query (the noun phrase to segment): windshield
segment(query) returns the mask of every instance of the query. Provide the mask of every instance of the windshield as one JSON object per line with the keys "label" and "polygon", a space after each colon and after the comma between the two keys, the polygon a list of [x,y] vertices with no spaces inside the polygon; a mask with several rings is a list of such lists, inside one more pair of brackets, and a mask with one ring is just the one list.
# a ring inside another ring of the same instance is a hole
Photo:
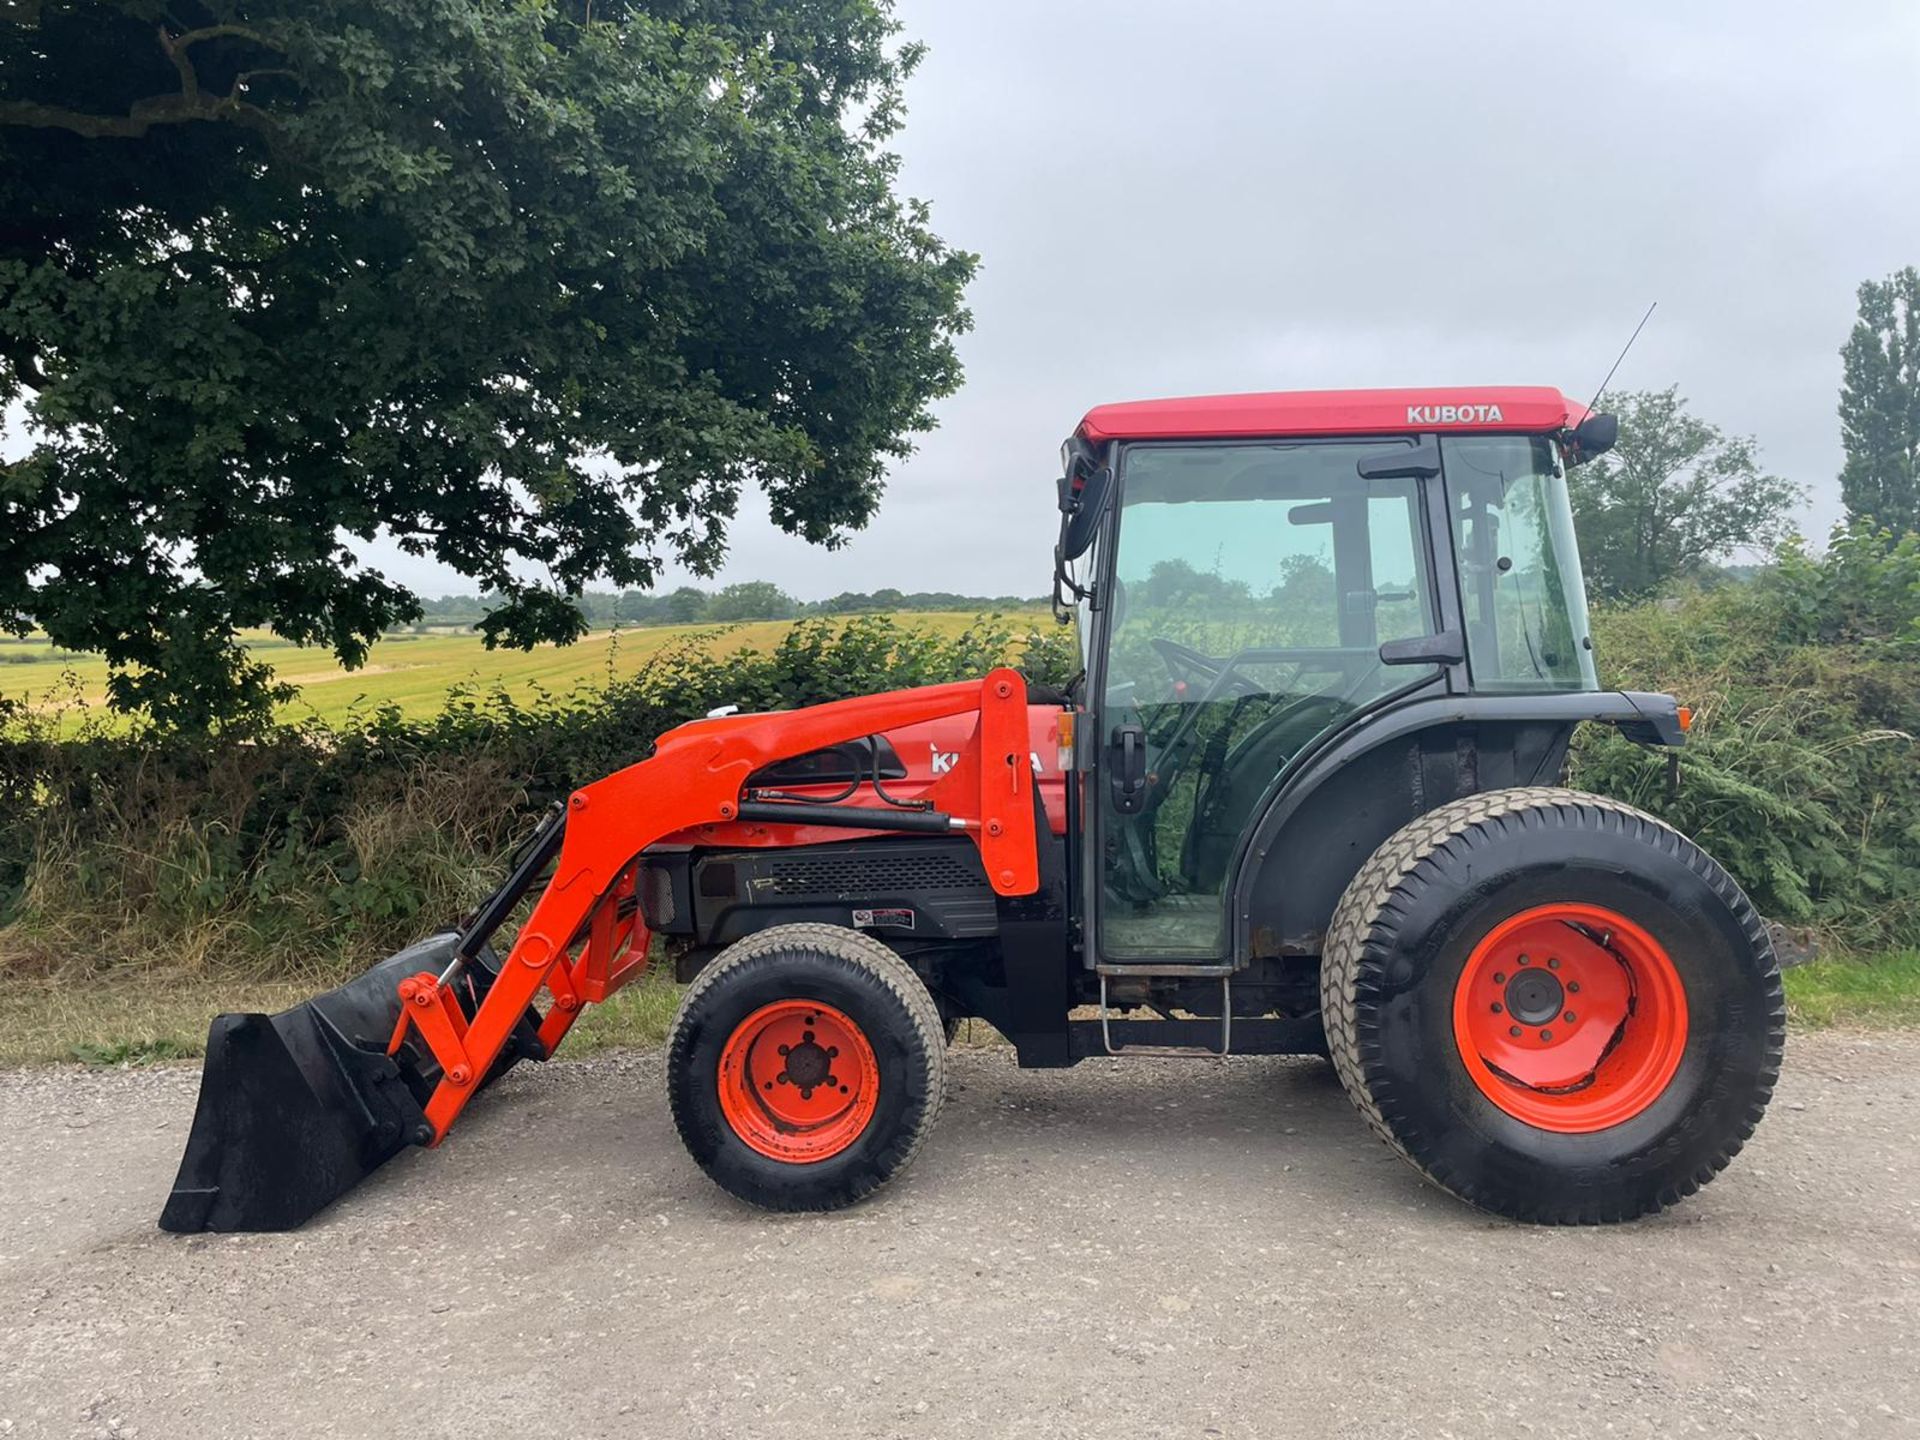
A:
{"label": "windshield", "polygon": [[1447,436],[1442,440],[1446,490],[1466,625],[1471,681],[1481,691],[1597,690],[1586,604],[1565,478],[1555,443],[1542,436]]}

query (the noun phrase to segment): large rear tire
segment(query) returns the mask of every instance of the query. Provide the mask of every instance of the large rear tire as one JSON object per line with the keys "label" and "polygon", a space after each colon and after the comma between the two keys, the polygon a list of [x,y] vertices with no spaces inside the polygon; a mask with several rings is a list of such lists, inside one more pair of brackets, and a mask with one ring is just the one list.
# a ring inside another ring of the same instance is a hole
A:
{"label": "large rear tire", "polygon": [[1775,956],[1761,920],[1736,883],[1704,852],[1659,820],[1613,800],[1564,789],[1524,788],[1476,794],[1420,817],[1384,842],[1347,888],[1331,923],[1320,979],[1330,1051],[1345,1090],[1378,1134],[1434,1183],[1485,1211],[1541,1223],[1604,1223],[1656,1212],[1699,1189],[1731,1161],[1761,1118],[1777,1077],[1784,1043],[1784,1001]]}
{"label": "large rear tire", "polygon": [[887,1182],[911,1160],[933,1126],[945,1096],[945,1043],[938,1008],[917,975],[887,946],[859,932],[823,923],[770,927],[727,948],[689,985],[669,1036],[667,1070],[670,1107],[686,1150],[716,1183],[741,1200],[777,1211],[822,1211],[853,1204]]}

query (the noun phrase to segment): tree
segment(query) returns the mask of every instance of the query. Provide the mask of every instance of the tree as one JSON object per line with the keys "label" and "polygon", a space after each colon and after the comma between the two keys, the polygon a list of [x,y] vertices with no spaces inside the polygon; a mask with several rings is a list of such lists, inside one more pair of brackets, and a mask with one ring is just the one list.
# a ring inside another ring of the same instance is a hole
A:
{"label": "tree", "polygon": [[1791,510],[1805,498],[1801,488],[1761,470],[1754,440],[1730,436],[1690,413],[1674,386],[1664,390],[1618,395],[1607,406],[1620,418],[1620,439],[1614,450],[1570,471],[1569,484],[1582,561],[1590,591],[1612,599],[1645,596],[1673,578],[1702,573],[1717,558],[1746,547],[1770,549],[1792,533]]}
{"label": "tree", "polygon": [[1843,385],[1839,407],[1846,458],[1841,476],[1842,496],[1851,518],[1896,536],[1920,532],[1920,271],[1910,265],[1882,282],[1868,281],[1860,285],[1858,319],[1843,349]]}
{"label": "tree", "polygon": [[722,588],[706,605],[706,618],[717,621],[776,620],[792,618],[798,611],[797,603],[774,583],[768,581],[737,582]]}
{"label": "tree", "polygon": [[685,624],[696,623],[706,618],[710,599],[706,592],[691,586],[681,586],[663,598],[657,616],[669,624]]}
{"label": "tree", "polygon": [[873,515],[886,469],[932,421],[928,404],[957,386],[963,290],[976,262],[931,233],[925,206],[895,194],[897,160],[885,150],[919,47],[896,44],[889,0],[414,0],[45,0],[0,20],[0,406],[25,401],[32,449],[0,471],[0,629],[44,628],[61,646],[106,652],[112,703],[185,726],[260,714],[275,696],[269,670],[246,657],[237,631],[258,625],[358,664],[382,627],[419,614],[415,596],[354,558],[353,543],[383,532],[477,580],[495,601],[483,625],[489,644],[575,639],[584,622],[572,599],[593,579],[647,587],[669,559],[710,574],[746,483],[759,484],[782,528],[832,547]]}

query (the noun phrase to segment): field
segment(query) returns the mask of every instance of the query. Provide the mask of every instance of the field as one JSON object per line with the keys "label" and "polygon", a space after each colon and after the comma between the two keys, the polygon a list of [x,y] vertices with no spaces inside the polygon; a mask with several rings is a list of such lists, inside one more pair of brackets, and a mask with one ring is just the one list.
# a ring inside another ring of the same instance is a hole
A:
{"label": "field", "polygon": [[[279,678],[299,685],[300,696],[280,712],[290,722],[313,718],[334,722],[390,704],[410,719],[427,719],[444,707],[450,692],[460,688],[503,689],[520,701],[602,685],[610,677],[631,677],[650,659],[672,646],[694,642],[717,651],[771,647],[793,624],[787,620],[732,625],[658,626],[596,632],[567,647],[541,646],[531,651],[485,649],[477,633],[458,631],[390,635],[378,641],[361,670],[343,671],[327,651],[297,647],[264,632],[249,638],[250,651],[273,666]],[[101,657],[57,651],[43,638],[0,637],[0,698],[21,700],[38,710],[63,710],[73,715],[102,706],[108,670]],[[958,635],[981,618],[974,612],[913,612],[889,616],[903,626],[947,636]],[[1006,618],[1022,622],[1042,619],[1038,611]]]}

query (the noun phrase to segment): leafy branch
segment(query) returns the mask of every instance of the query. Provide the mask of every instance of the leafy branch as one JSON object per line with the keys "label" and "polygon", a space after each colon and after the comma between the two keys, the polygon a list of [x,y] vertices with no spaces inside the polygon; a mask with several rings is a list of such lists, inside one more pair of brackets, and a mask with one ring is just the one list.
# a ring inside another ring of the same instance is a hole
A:
{"label": "leafy branch", "polygon": [[180,78],[180,91],[134,101],[125,115],[98,115],[37,101],[21,100],[0,101],[0,125],[66,130],[87,139],[142,139],[153,126],[203,121],[227,121],[261,132],[272,131],[272,116],[239,96],[248,79],[269,73],[285,75],[291,73],[283,69],[242,73],[227,94],[212,94],[203,89],[189,51],[199,43],[222,38],[236,38],[278,53],[281,47],[255,29],[238,24],[216,24],[172,35],[163,23],[156,31],[159,45]]}

